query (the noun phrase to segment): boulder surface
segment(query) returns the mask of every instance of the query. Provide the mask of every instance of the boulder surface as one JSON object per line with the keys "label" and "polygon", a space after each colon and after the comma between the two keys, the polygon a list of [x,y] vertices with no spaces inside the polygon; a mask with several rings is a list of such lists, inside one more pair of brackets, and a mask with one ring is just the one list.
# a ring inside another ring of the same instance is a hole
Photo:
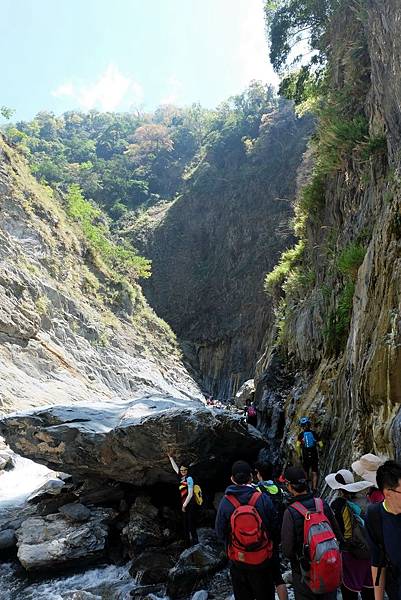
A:
{"label": "boulder surface", "polygon": [[227,472],[227,464],[237,458],[254,458],[259,450],[266,444],[258,431],[248,427],[241,417],[227,410],[209,409],[197,400],[190,401],[171,397],[153,395],[127,402],[88,405],[56,406],[6,417],[0,423],[0,430],[15,451],[38,462],[81,478],[109,479],[126,482],[140,486],[176,481],[167,454],[173,454],[179,459],[184,456],[192,461],[198,477],[211,477],[222,471]]}

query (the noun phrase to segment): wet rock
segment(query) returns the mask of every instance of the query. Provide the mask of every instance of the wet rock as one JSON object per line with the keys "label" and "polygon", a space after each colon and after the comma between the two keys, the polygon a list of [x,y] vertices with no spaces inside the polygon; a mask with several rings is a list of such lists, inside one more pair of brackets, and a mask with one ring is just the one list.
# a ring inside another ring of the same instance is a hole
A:
{"label": "wet rock", "polygon": [[62,599],[65,600],[102,600],[102,597],[86,591],[72,591],[70,592],[66,592],[68,593],[62,595]]}
{"label": "wet rock", "polygon": [[207,591],[205,590],[199,590],[192,595],[191,600],[208,600],[209,595]]}
{"label": "wet rock", "polygon": [[2,550],[14,547],[16,545],[16,541],[15,530],[13,529],[6,529],[2,531],[0,531],[0,550]]}
{"label": "wet rock", "polygon": [[60,494],[61,490],[65,486],[65,482],[58,478],[51,477],[42,485],[31,493],[27,500],[29,502],[35,501],[38,502],[42,497],[50,495],[52,496]]}
{"label": "wet rock", "polygon": [[165,586],[163,585],[147,585],[145,586],[140,586],[130,592],[131,597],[135,600],[153,600],[157,596],[161,595],[164,596]]}
{"label": "wet rock", "polygon": [[221,545],[215,544],[213,532],[209,532],[202,537],[203,530],[199,530],[200,543],[186,550],[181,554],[177,563],[173,569],[169,572],[169,578],[167,588],[168,595],[172,598],[179,598],[183,596],[188,595],[197,587],[203,587],[206,582],[219,570],[223,567],[226,561],[224,550]]}
{"label": "wet rock", "polygon": [[207,590],[209,594],[210,598],[225,600],[229,600],[232,596],[232,586],[230,574],[228,568],[225,568],[214,575],[207,585]]}
{"label": "wet rock", "polygon": [[4,532],[8,530],[12,530],[15,532],[21,526],[22,522],[36,514],[36,508],[31,506],[16,506],[18,507],[7,508],[6,510],[2,509],[2,513],[0,516],[0,532]]}
{"label": "wet rock", "polygon": [[1,422],[1,429],[9,444],[23,455],[58,469],[62,469],[78,477],[107,478],[140,486],[163,482],[172,482],[176,479],[166,454],[173,448],[176,455],[190,457],[195,466],[198,477],[210,478],[225,472],[235,450],[235,454],[245,459],[253,459],[265,443],[260,433],[244,424],[240,416],[224,410],[208,409],[195,400],[191,402],[170,397],[153,395],[127,402],[92,405],[57,406],[5,418]]}
{"label": "wet rock", "polygon": [[142,585],[150,585],[167,582],[169,572],[175,563],[174,557],[164,551],[151,550],[147,550],[134,559],[130,568],[130,574],[135,577],[138,583]]}
{"label": "wet rock", "polygon": [[23,567],[28,570],[41,570],[61,566],[72,566],[79,563],[80,566],[92,562],[103,555],[108,534],[108,524],[115,515],[111,509],[95,509],[87,522],[83,524],[74,523],[60,514],[49,515],[44,517],[31,517],[24,521],[16,533],[18,550],[18,557]]}
{"label": "wet rock", "polygon": [[79,522],[84,522],[88,520],[91,515],[91,511],[87,507],[80,503],[71,503],[63,505],[59,508],[59,512],[68,519],[72,521]]}
{"label": "wet rock", "polygon": [[130,518],[129,523],[123,528],[122,535],[123,540],[126,540],[132,552],[135,554],[139,553],[150,547],[156,547],[163,544],[164,537],[159,525],[152,517],[136,512],[134,506],[130,512]]}

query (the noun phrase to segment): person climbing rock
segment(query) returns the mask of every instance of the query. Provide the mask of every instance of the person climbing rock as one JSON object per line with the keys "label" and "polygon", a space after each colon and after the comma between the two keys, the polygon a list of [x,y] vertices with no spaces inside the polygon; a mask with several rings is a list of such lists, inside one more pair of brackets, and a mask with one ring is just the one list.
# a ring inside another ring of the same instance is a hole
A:
{"label": "person climbing rock", "polygon": [[364,514],[356,500],[356,493],[371,488],[371,481],[361,481],[355,482],[352,473],[346,469],[342,469],[334,473],[327,475],[325,479],[330,488],[337,491],[338,495],[330,505],[334,513],[344,539],[344,543],[342,547],[342,554],[343,576],[341,590],[343,600],[358,600],[358,592],[360,592],[362,600],[374,600],[373,584],[371,574],[371,565],[369,549],[365,535]]}
{"label": "person climbing rock", "polygon": [[[295,600],[336,600],[336,589],[333,585],[339,587],[341,580],[341,558],[338,541],[342,537],[333,513],[327,503],[315,497],[310,493],[306,474],[301,467],[290,467],[285,470],[286,485],[291,496],[290,504],[284,513],[281,534],[281,543],[284,556],[290,559]],[[329,560],[315,563],[311,554],[313,547],[319,549],[319,543],[312,529],[306,530],[307,523],[313,524],[316,517],[320,523],[314,530],[320,533],[323,529],[324,545],[320,552],[322,559],[329,551]],[[320,588],[332,589],[326,592],[317,592],[311,589],[316,582]],[[304,536],[306,532],[310,546],[304,546]],[[319,571],[323,566],[323,570]]]}
{"label": "person climbing rock", "polygon": [[250,425],[256,427],[257,423],[257,413],[256,408],[254,402],[248,402],[245,408],[245,412],[246,422]]}
{"label": "person climbing rock", "polygon": [[227,554],[230,561],[230,570],[235,600],[274,600],[274,563],[272,559],[278,539],[277,519],[273,504],[267,494],[262,494],[251,485],[252,479],[252,473],[250,465],[244,461],[237,461],[232,465],[231,478],[232,484],[227,488],[218,508],[215,527],[217,536],[226,544]]}
{"label": "person climbing rock", "polygon": [[366,528],[371,551],[372,571],[373,582],[375,587],[375,600],[383,600],[385,590],[390,600],[401,600],[401,468],[401,464],[389,459],[377,469],[376,479],[378,488],[383,492],[384,502],[369,505],[366,517]]}
{"label": "person climbing rock", "polygon": [[311,422],[309,417],[302,417],[299,421],[302,430],[298,436],[296,447],[297,452],[301,459],[303,468],[307,475],[308,480],[311,481],[312,492],[316,492],[318,483],[319,469],[319,462],[318,447],[322,448],[323,444],[316,432],[311,430]]}
{"label": "person climbing rock", "polygon": [[179,468],[177,464],[172,456],[168,455],[169,459],[174,470],[179,476],[179,487],[183,517],[183,523],[185,543],[188,547],[199,543],[196,525],[197,506],[194,495],[194,481],[192,477],[189,473],[189,461],[182,461]]}
{"label": "person climbing rock", "polygon": [[[255,471],[257,482],[254,487],[261,492],[268,495],[274,505],[277,515],[279,528],[281,529],[282,520],[285,507],[283,493],[280,487],[273,481],[273,472],[274,468],[272,463],[267,461],[258,461],[255,465]],[[273,578],[279,600],[288,600],[288,595],[287,588],[282,576],[282,571],[280,563],[279,551],[273,555],[274,567]]]}

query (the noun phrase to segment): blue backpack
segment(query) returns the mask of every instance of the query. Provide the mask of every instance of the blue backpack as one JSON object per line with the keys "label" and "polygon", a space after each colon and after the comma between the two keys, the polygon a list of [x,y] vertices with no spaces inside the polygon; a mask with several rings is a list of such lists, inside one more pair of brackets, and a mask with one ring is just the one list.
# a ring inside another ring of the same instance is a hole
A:
{"label": "blue backpack", "polygon": [[304,448],[308,449],[316,447],[316,441],[315,437],[311,431],[305,431],[303,435],[303,442]]}

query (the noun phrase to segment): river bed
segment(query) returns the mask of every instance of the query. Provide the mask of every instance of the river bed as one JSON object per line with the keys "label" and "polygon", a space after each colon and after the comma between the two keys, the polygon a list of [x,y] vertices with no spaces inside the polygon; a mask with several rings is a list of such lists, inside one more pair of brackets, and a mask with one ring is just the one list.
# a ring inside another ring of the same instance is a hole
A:
{"label": "river bed", "polygon": [[[136,587],[135,580],[129,575],[129,564],[123,566],[105,565],[94,568],[88,568],[83,572],[69,572],[65,574],[33,579],[28,576],[16,560],[0,562],[0,600],[74,600],[74,592],[83,591],[90,592],[93,596],[91,600],[99,599],[106,600],[125,600],[130,598],[130,591]],[[0,476],[0,519],[6,516],[19,507],[23,507],[31,493],[56,474],[47,468],[13,453],[12,457],[14,468],[3,472]]]}

